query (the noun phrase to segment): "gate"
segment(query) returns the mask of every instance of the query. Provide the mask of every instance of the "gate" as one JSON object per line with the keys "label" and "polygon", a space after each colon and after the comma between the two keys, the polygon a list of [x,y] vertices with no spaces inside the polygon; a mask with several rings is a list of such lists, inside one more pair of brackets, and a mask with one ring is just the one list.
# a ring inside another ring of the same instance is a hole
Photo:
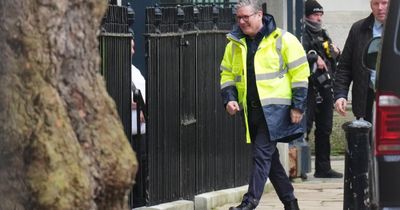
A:
{"label": "gate", "polygon": [[243,185],[247,183],[250,164],[250,145],[246,144],[242,120],[240,116],[231,117],[226,114],[220,98],[219,67],[227,41],[225,36],[230,30],[234,21],[235,11],[230,5],[218,6],[202,6],[186,5],[174,7],[154,7],[146,9],[146,32],[147,94],[147,105],[148,115],[146,145],[147,143],[146,191],[145,195],[146,205],[153,205],[180,199],[193,200],[196,194]]}
{"label": "gate", "polygon": [[[143,154],[142,149],[137,142],[141,140],[141,136],[134,139],[131,139],[131,61],[131,44],[132,34],[129,28],[133,21],[133,11],[125,7],[114,5],[116,2],[110,2],[107,12],[103,18],[101,26],[101,32],[99,36],[99,48],[101,59],[101,68],[100,72],[103,76],[105,80],[107,91],[114,101],[126,135],[137,154],[137,159],[140,160],[144,160],[138,154]],[[143,170],[139,170],[136,179],[136,184],[134,187],[129,199],[130,206],[133,206],[133,203],[145,204],[143,190],[144,192]],[[141,161],[140,166],[145,165],[145,161]]]}
{"label": "gate", "polygon": [[[136,181],[129,199],[131,207],[147,206],[182,199],[193,200],[196,194],[240,186],[247,184],[251,161],[251,146],[245,143],[244,131],[241,114],[231,117],[225,112],[220,96],[219,67],[227,41],[225,35],[230,31],[235,20],[235,11],[227,0],[214,0],[222,3],[218,5],[193,5],[154,7],[146,9],[145,31],[147,87],[147,121],[146,136],[135,136],[130,142],[136,152],[139,165]],[[101,71],[106,81],[107,90],[114,100],[127,136],[131,137],[131,71],[130,42],[132,35],[129,30],[134,13],[127,8],[111,5],[103,20],[101,33],[99,37],[101,57],[102,56]],[[204,3],[212,0],[197,0]]]}
{"label": "gate", "polygon": [[130,48],[132,35],[129,31],[128,18],[128,12],[127,8],[114,5],[109,5],[108,10],[103,19],[101,27],[101,32],[99,36],[99,41],[101,61],[101,72],[106,82],[106,87],[109,94],[115,101],[117,110],[123,124],[125,133],[127,137],[131,136],[131,80],[131,53]]}

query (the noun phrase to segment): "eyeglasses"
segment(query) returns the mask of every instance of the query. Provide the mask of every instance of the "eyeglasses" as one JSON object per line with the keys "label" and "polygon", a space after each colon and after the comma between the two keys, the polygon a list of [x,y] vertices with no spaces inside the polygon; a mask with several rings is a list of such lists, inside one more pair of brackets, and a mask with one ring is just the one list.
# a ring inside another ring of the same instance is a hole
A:
{"label": "eyeglasses", "polygon": [[244,22],[248,22],[250,17],[255,15],[256,14],[258,13],[254,13],[250,15],[238,16],[236,16],[236,21],[239,22],[240,22],[241,18]]}

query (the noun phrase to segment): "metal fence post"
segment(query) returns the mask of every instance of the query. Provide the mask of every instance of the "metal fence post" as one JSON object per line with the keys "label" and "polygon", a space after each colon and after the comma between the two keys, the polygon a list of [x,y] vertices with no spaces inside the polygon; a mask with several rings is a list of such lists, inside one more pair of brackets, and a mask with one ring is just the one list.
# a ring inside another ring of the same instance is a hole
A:
{"label": "metal fence post", "polygon": [[176,15],[177,15],[178,28],[178,32],[180,32],[180,33],[184,31],[184,28],[183,28],[185,20],[185,14],[184,10],[183,10],[181,5],[177,5],[177,11]]}
{"label": "metal fence post", "polygon": [[162,11],[158,4],[156,4],[154,8],[154,19],[155,33],[161,33],[161,25],[160,27],[162,20]]}
{"label": "metal fence post", "polygon": [[213,21],[214,24],[213,29],[216,30],[218,29],[218,25],[217,25],[219,17],[219,12],[220,14],[219,8],[218,6],[214,4],[212,9]]}
{"label": "metal fence post", "polygon": [[344,191],[343,208],[345,210],[365,210],[369,209],[368,204],[368,199],[369,195],[368,188],[368,161],[370,149],[369,141],[372,124],[362,119],[349,122],[347,122],[342,125],[343,130],[345,131],[347,144],[346,148],[345,161]]}

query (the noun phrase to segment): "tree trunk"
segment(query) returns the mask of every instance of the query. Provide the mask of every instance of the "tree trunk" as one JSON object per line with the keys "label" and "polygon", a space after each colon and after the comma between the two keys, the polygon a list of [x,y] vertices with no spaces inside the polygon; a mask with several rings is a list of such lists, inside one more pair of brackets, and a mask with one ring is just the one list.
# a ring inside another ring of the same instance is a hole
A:
{"label": "tree trunk", "polygon": [[0,0],[0,158],[0,210],[26,210],[30,209],[51,210],[77,209],[88,210],[100,210],[127,209],[127,196],[133,182],[137,168],[137,161],[122,128],[114,103],[107,93],[103,79],[99,72],[99,57],[97,36],[101,19],[107,7],[107,0]]}

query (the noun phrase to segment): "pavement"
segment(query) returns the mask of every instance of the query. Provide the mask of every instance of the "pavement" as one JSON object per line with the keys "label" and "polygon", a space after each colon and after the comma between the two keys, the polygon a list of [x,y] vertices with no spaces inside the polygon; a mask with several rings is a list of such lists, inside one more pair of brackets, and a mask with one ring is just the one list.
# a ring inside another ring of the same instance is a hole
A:
{"label": "pavement", "polygon": [[[330,179],[322,178],[314,178],[313,176],[314,168],[313,168],[311,173],[308,173],[308,180],[295,179],[293,184],[295,191],[295,195],[298,199],[300,210],[338,210],[343,209],[343,178]],[[264,193],[256,210],[276,210],[283,209],[283,204],[281,203],[274,190],[269,190],[269,192]],[[344,172],[344,157],[340,156],[338,157],[332,157],[331,164],[333,169],[342,173]],[[231,203],[218,207],[212,209],[217,210],[228,210],[230,206],[235,206],[240,203]],[[314,159],[311,166],[314,167],[314,161]]]}

